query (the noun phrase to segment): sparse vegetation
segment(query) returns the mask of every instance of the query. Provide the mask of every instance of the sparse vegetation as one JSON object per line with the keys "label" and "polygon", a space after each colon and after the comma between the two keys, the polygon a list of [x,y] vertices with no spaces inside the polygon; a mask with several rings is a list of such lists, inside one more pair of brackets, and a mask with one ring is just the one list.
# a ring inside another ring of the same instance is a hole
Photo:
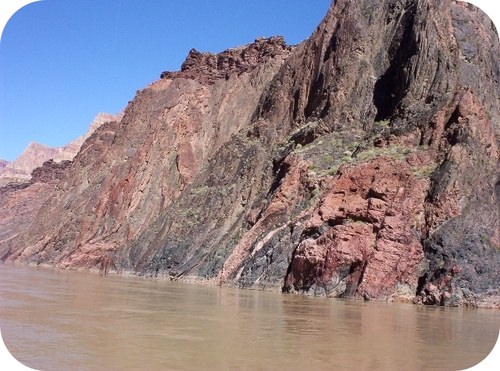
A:
{"label": "sparse vegetation", "polygon": [[206,193],[209,189],[209,187],[207,186],[203,186],[198,188],[193,188],[191,191],[191,193],[195,194],[199,194]]}
{"label": "sparse vegetation", "polygon": [[[296,144],[293,152],[297,154],[311,162],[309,169],[311,177],[315,177],[332,176],[336,174],[341,166],[345,164],[357,164],[370,161],[381,156],[400,161],[405,161],[408,155],[421,149],[422,148],[408,147],[400,145],[391,145],[383,147],[377,147],[373,145],[374,137],[366,137],[366,133],[353,131],[346,132],[334,132],[327,135],[306,145]],[[412,173],[418,177],[428,177],[434,172],[436,165],[432,164],[424,166],[412,168]],[[385,127],[390,124],[389,120],[384,120],[376,123],[381,127]]]}
{"label": "sparse vegetation", "polygon": [[326,173],[328,175],[332,176],[336,174],[340,166],[334,166],[330,168],[329,168]]}
{"label": "sparse vegetation", "polygon": [[490,245],[490,240],[489,236],[488,236],[485,234],[481,234],[480,236],[481,242],[485,245]]}
{"label": "sparse vegetation", "polygon": [[357,220],[352,218],[351,216],[347,216],[347,217],[343,219],[342,223],[343,225],[354,224],[363,224],[366,223],[361,220]]}
{"label": "sparse vegetation", "polygon": [[413,151],[411,148],[394,145],[389,146],[381,148],[375,147],[370,147],[365,150],[361,152],[357,155],[357,159],[359,162],[368,161],[380,156],[390,157],[400,161],[404,161],[407,155]]}
{"label": "sparse vegetation", "polygon": [[437,164],[429,164],[431,165],[427,165],[420,167],[412,167],[411,171],[414,176],[418,178],[423,178],[431,176],[434,171],[436,170],[437,166]]}
{"label": "sparse vegetation", "polygon": [[325,154],[322,159],[324,162],[328,163],[332,163],[334,160],[333,156],[330,154]]}
{"label": "sparse vegetation", "polygon": [[308,201],[307,204],[307,208],[308,208],[314,205],[320,197],[321,196],[321,192],[318,188],[314,188],[311,192],[311,196]]}
{"label": "sparse vegetation", "polygon": [[390,125],[390,120],[386,119],[385,120],[377,121],[375,123],[376,126],[384,128],[388,128]]}

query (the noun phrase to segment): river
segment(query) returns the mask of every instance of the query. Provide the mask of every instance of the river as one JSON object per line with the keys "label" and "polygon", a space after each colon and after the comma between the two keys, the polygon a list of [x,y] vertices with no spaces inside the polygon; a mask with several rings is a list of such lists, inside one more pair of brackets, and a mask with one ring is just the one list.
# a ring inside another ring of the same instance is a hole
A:
{"label": "river", "polygon": [[458,308],[426,307],[407,304],[381,303],[307,297],[129,277],[0,264],[0,327],[7,347],[16,358],[26,365],[40,370],[231,370],[235,369],[262,370],[330,370],[334,369],[411,370],[424,369],[457,370],[477,364],[490,352],[497,338],[500,325],[500,313],[495,310],[477,310]]}

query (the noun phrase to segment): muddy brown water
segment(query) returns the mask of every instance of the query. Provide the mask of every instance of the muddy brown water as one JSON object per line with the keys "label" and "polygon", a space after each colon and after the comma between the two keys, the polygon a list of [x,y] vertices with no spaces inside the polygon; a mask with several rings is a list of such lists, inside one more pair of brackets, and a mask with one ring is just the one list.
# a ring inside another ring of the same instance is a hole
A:
{"label": "muddy brown water", "polygon": [[84,272],[65,271],[0,264],[0,327],[7,347],[18,360],[33,368],[45,370],[227,370],[239,369],[258,370],[340,370],[347,369],[412,370],[422,369],[459,370],[477,364],[490,352],[497,338],[500,324],[499,311],[415,306],[409,304],[379,303],[285,295],[278,293],[234,289],[122,276],[105,276]]}

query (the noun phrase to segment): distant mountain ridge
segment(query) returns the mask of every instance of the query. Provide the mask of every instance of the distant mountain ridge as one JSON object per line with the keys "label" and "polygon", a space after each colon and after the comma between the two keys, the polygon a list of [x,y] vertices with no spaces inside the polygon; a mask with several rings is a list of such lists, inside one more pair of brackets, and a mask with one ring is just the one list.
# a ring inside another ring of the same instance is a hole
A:
{"label": "distant mountain ridge", "polygon": [[3,165],[0,165],[0,187],[10,183],[21,183],[29,181],[33,170],[43,165],[45,161],[53,160],[58,163],[65,161],[72,160],[76,155],[80,149],[84,141],[100,126],[105,122],[112,121],[119,119],[121,115],[114,115],[106,113],[99,113],[94,119],[86,133],[62,147],[53,148],[36,142],[29,143],[21,155],[12,162],[3,161]]}
{"label": "distant mountain ridge", "polygon": [[0,173],[9,163],[9,162],[5,160],[1,159],[0,160]]}

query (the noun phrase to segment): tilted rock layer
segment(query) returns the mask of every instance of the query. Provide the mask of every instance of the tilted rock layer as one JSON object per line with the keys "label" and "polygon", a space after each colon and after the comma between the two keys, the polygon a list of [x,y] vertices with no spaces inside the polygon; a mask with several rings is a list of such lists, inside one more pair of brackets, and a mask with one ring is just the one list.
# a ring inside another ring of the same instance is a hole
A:
{"label": "tilted rock layer", "polygon": [[499,39],[492,23],[480,10],[464,3],[447,0],[337,0],[311,37],[296,47],[287,46],[282,38],[257,39],[254,43],[215,55],[192,50],[179,72],[163,72],[160,79],[139,92],[120,119],[100,126],[85,142],[73,161],[60,164],[46,163],[27,185],[0,188],[0,256],[1,260],[139,274],[327,296],[410,301],[427,304],[500,307],[500,179],[499,174],[500,96]]}

